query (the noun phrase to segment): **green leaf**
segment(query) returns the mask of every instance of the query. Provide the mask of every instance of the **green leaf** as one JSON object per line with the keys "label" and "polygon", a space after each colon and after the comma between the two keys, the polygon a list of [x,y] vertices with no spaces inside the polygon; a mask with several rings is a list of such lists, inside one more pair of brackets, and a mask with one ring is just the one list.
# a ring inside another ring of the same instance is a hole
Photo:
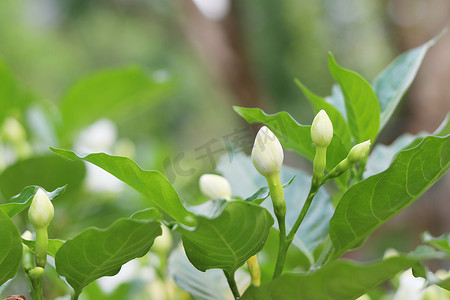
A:
{"label": "green leaf", "polygon": [[450,253],[450,234],[445,234],[438,237],[434,237],[428,232],[424,232],[422,236],[423,243],[424,242],[434,246],[439,249]]}
{"label": "green leaf", "polygon": [[[29,186],[24,188],[20,194],[10,199],[8,203],[0,205],[0,210],[6,213],[9,217],[13,217],[24,210],[30,206],[32,198],[40,187],[38,186]],[[50,200],[53,200],[64,192],[67,186],[63,186],[58,188],[51,192],[47,192],[46,190],[42,188],[46,193]]]}
{"label": "green leaf", "polygon": [[406,133],[397,138],[394,142],[389,145],[377,144],[375,146],[368,157],[366,167],[364,173],[364,178],[380,173],[388,168],[392,162],[397,153],[402,150],[409,145],[418,138],[422,136],[422,137],[428,135],[425,133],[420,133],[416,135]]}
{"label": "green leaf", "polygon": [[147,220],[128,218],[122,218],[113,223],[111,226],[105,229],[89,228],[85,230],[72,239],[67,240],[59,249],[55,257],[56,268],[58,273],[66,278],[67,282],[73,287],[76,299],[87,285],[99,278],[105,276],[112,276],[116,274],[120,271],[122,265],[135,258],[141,257],[148,252],[154,241],[154,239],[162,233],[160,223],[151,219]]}
{"label": "green leaf", "polygon": [[[259,190],[249,197],[243,200],[249,202],[250,202],[254,204],[259,205],[266,199],[270,196],[269,189],[268,185],[263,187],[259,189]],[[290,181],[282,185],[283,188],[286,188],[291,185],[295,178],[295,175]]]}
{"label": "green leaf", "polygon": [[70,191],[74,191],[81,186],[86,172],[85,165],[81,162],[71,162],[51,154],[44,156],[37,156],[27,159],[19,161],[7,167],[0,176],[0,190],[4,197],[8,199],[21,192],[24,186],[29,186],[33,185],[40,186],[50,189],[54,189],[66,185],[70,186]]}
{"label": "green leaf", "polygon": [[344,96],[340,87],[339,84],[333,84],[330,96],[325,97],[325,100],[338,110],[344,118],[345,120],[349,119],[347,117],[347,112],[346,112]]}
{"label": "green leaf", "polygon": [[49,148],[54,152],[62,157],[72,160],[83,160],[91,163],[101,168],[127,184],[145,196],[149,201],[150,205],[158,207],[179,222],[192,226],[193,214],[187,211],[182,204],[176,191],[164,176],[159,172],[153,170],[149,171],[141,169],[133,160],[125,157],[113,156],[103,153],[95,153],[84,156],[79,156],[72,151],[61,149]]}
{"label": "green leaf", "polygon": [[320,97],[312,92],[304,85],[298,80],[295,80],[296,84],[298,85],[305,95],[310,102],[313,107],[314,113],[316,114],[322,109],[326,111],[333,125],[333,130],[336,135],[340,137],[344,144],[348,147],[352,146],[351,143],[351,137],[350,130],[346,121],[338,109],[321,97]]}
{"label": "green leaf", "polygon": [[21,241],[20,234],[17,228],[7,215],[2,211],[0,209],[0,286],[4,284],[7,281],[15,276],[19,267],[21,260],[23,248]]}
{"label": "green leaf", "polygon": [[232,275],[247,259],[261,250],[268,235],[270,229],[273,223],[273,219],[267,210],[261,207],[242,201],[233,201],[228,204],[217,218],[212,219],[206,218],[201,216],[197,217],[197,227],[193,230],[189,230],[182,227],[176,229],[181,233],[184,247],[187,255],[192,264],[201,271],[205,271],[209,269],[220,268]]}
{"label": "green leaf", "polygon": [[[364,178],[380,173],[388,168],[397,153],[402,150],[406,148],[410,148],[417,144],[420,139],[431,134],[425,132],[420,132],[413,135],[414,134],[407,133],[400,136],[392,143],[390,145],[376,144],[370,154],[367,161],[366,168],[364,174]],[[440,125],[435,131],[432,135],[439,136],[444,136],[450,134],[450,124],[448,114]]]}
{"label": "green leaf", "polygon": [[386,125],[399,103],[405,93],[411,84],[415,77],[425,55],[430,47],[434,45],[443,33],[441,33],[433,39],[422,45],[406,52],[397,57],[394,61],[379,74],[372,84],[374,90],[378,98],[381,111],[380,130]]}
{"label": "green leaf", "polygon": [[[56,239],[49,239],[48,241],[48,245],[47,254],[53,257],[55,257],[56,254],[59,249],[64,243],[64,241]],[[35,245],[35,241],[33,240],[27,240],[22,238],[22,243],[28,246],[33,253],[37,252],[36,251]]]}
{"label": "green leaf", "polygon": [[100,118],[115,118],[128,113],[133,110],[144,105],[147,107],[152,103],[162,100],[170,92],[172,84],[168,81],[164,82],[159,82],[147,74],[141,69],[137,67],[123,67],[115,69],[104,70],[91,75],[82,79],[72,87],[64,98],[61,103],[61,108],[64,125],[62,133],[69,137],[74,131],[90,124]]}
{"label": "green leaf", "polygon": [[[310,126],[302,125],[298,123],[286,112],[282,112],[272,115],[264,113],[261,109],[255,108],[245,108],[234,106],[234,110],[249,123],[263,123],[277,136],[284,148],[295,151],[311,161],[314,161],[315,149],[310,134]],[[327,149],[327,162],[326,169],[330,170],[346,157],[349,150],[342,142],[339,136],[334,135],[331,143]],[[348,181],[348,174],[343,174],[338,180],[344,184]]]}
{"label": "green leaf", "polygon": [[418,251],[405,255],[400,255],[387,258],[383,260],[367,264],[363,264],[345,260],[334,261],[317,270],[303,273],[288,273],[284,274],[275,280],[271,282],[264,284],[260,287],[251,286],[244,294],[241,299],[246,300],[319,300],[327,299],[340,300],[356,299],[368,291],[394,276],[399,272],[408,269],[426,259],[431,259],[436,257],[441,258],[440,254],[429,249],[419,248]]}
{"label": "green leaf", "polygon": [[[333,206],[330,201],[330,197],[324,189],[321,189],[316,196],[301,226],[297,232],[293,241],[293,244],[302,251],[309,260],[310,265],[314,263],[313,251],[321,244],[328,234],[328,224],[334,210]],[[231,162],[225,155],[220,159],[217,166],[217,171],[223,175],[229,182],[231,186],[232,194],[243,198],[247,198],[256,190],[267,185],[265,178],[258,173],[251,162],[251,158],[242,154],[235,154]],[[300,170],[284,166],[281,170],[280,176],[281,182],[286,182],[295,176],[295,180],[289,186],[284,189],[285,200],[287,208],[286,221],[286,226],[288,231],[293,226],[307,196],[311,182],[311,177],[307,174]],[[275,217],[271,200],[269,198],[261,204]]]}
{"label": "green leaf", "polygon": [[434,183],[448,171],[450,160],[450,135],[445,137],[437,137],[431,136],[420,139],[417,145],[402,151],[397,155],[390,167],[386,171],[368,178],[352,186],[342,197],[330,222],[330,235],[335,247],[334,257],[338,257],[346,251],[356,245],[382,224],[414,201]]}
{"label": "green leaf", "polygon": [[380,120],[380,109],[377,98],[369,83],[358,74],[352,71],[343,68],[338,65],[334,59],[333,55],[330,52],[329,57],[329,68],[332,75],[341,87],[344,96],[347,115],[350,130],[355,140],[355,144],[369,140],[369,138],[373,144],[378,133]]}

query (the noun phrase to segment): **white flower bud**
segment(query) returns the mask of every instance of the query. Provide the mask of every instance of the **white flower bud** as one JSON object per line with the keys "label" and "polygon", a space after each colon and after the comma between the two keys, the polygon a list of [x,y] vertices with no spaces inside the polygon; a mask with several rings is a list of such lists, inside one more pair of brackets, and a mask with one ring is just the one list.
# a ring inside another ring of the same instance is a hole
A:
{"label": "white flower bud", "polygon": [[223,177],[218,175],[210,174],[205,174],[200,177],[199,183],[201,192],[205,195],[212,199],[219,198],[230,200],[231,198],[231,188],[229,182]]}
{"label": "white flower bud", "polygon": [[361,143],[354,146],[350,151],[347,157],[348,157],[348,159],[351,163],[355,163],[361,160],[366,157],[369,151],[371,143],[370,144],[370,140],[368,140],[366,141]]}
{"label": "white flower bud", "polygon": [[33,236],[31,232],[27,230],[20,236],[24,239],[27,240],[32,240],[33,238]]}
{"label": "white flower bud", "polygon": [[311,137],[313,142],[316,147],[328,147],[332,139],[333,135],[333,127],[332,123],[327,114],[324,110],[321,110],[315,117],[312,124],[311,129]]}
{"label": "white flower bud", "polygon": [[281,169],[284,157],[283,149],[279,141],[275,135],[264,125],[259,131],[256,137],[252,151],[251,157],[254,165],[257,170],[261,175],[266,176],[279,173]]}
{"label": "white flower bud", "polygon": [[16,142],[20,142],[26,140],[26,133],[24,128],[20,122],[19,123],[17,119],[9,117],[4,120],[3,131],[4,129],[4,135],[8,140]]}
{"label": "white flower bud", "polygon": [[31,223],[36,229],[41,228],[47,227],[53,218],[54,214],[54,208],[50,200],[44,190],[40,189],[39,188],[32,200],[28,213],[29,219]]}

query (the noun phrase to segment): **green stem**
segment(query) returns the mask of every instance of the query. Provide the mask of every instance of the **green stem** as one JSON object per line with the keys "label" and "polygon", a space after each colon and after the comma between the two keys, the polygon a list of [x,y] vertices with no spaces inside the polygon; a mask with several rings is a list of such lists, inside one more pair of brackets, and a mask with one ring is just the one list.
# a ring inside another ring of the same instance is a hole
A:
{"label": "green stem", "polygon": [[331,179],[339,176],[345,172],[351,165],[351,164],[347,158],[344,159],[326,175],[325,176],[322,181],[322,184],[324,184],[330,180]]}
{"label": "green stem", "polygon": [[275,215],[277,219],[279,231],[279,244],[278,255],[273,275],[273,279],[274,278],[278,277],[282,272],[285,263],[287,248],[290,246],[286,239],[286,228],[285,221],[286,207],[284,198],[284,194],[282,186],[278,172],[270,175],[266,177],[269,187],[270,194],[273,204]]}
{"label": "green stem", "polygon": [[41,300],[45,299],[43,297],[42,282],[44,270],[42,267],[37,267],[32,269],[27,273],[28,277],[31,282],[32,292],[31,290],[32,299],[35,300]]}
{"label": "green stem", "polygon": [[286,238],[285,217],[283,216],[277,216],[277,218],[279,229],[279,246],[277,259],[276,264],[273,275],[273,279],[277,278],[282,272],[285,263],[287,250],[290,244]]}
{"label": "green stem", "polygon": [[325,147],[316,147],[315,158],[314,156],[313,167],[313,176],[312,181],[313,181],[312,185],[320,186],[321,182],[322,182],[323,176],[326,166],[326,154],[327,148]]}
{"label": "green stem", "polygon": [[44,268],[46,264],[47,258],[48,238],[47,227],[43,227],[41,228],[37,228],[36,231],[36,257],[35,255],[36,266]]}
{"label": "green stem", "polygon": [[291,243],[298,229],[303,221],[315,195],[316,195],[319,189],[320,185],[320,184],[317,185],[312,183],[311,186],[309,193],[300,213],[294,225],[290,231],[287,237],[288,242]]}
{"label": "green stem", "polygon": [[364,172],[367,161],[367,157],[363,159],[359,162],[359,166],[358,171],[356,175],[357,182],[361,181],[363,177],[363,172]]}
{"label": "green stem", "polygon": [[231,274],[230,274],[224,270],[224,273],[227,280],[229,286],[235,299],[240,299],[240,294],[238,289],[237,286],[236,282],[234,278],[234,272]]}
{"label": "green stem", "polygon": [[269,191],[272,201],[274,207],[274,211],[276,216],[280,216],[284,217],[286,213],[286,206],[285,204],[283,188],[281,183],[279,173],[273,173],[275,174],[268,175],[266,178],[269,187]]}

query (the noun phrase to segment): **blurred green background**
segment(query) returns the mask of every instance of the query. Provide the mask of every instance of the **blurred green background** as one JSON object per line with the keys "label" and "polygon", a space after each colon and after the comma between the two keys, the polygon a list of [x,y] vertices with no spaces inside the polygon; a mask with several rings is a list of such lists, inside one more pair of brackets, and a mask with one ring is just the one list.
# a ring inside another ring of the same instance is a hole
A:
{"label": "blurred green background", "polygon": [[[356,71],[370,81],[401,52],[424,43],[450,24],[450,3],[445,0],[422,1],[390,0],[379,1],[359,0],[282,1],[264,0],[171,0],[1,0],[0,7],[0,201],[4,202],[28,185],[40,185],[49,190],[69,183],[66,193],[55,203],[57,220],[51,229],[51,237],[69,238],[87,226],[106,226],[117,218],[143,208],[141,196],[93,167],[61,159],[48,150],[49,146],[73,149],[79,152],[105,152],[133,157],[142,168],[161,170],[174,185],[184,201],[193,204],[206,200],[198,191],[197,181],[201,174],[214,171],[214,162],[232,146],[238,151],[249,152],[255,128],[247,125],[233,112],[232,105],[262,108],[270,114],[286,109],[302,124],[310,124],[314,112],[292,80],[297,77],[318,95],[330,95],[333,81],[327,67],[327,54],[330,50],[342,66]],[[401,133],[435,129],[450,108],[450,34],[447,33],[429,52],[414,83],[393,119],[381,135],[378,142],[389,144]],[[406,252],[419,242],[419,234],[426,229],[435,235],[450,231],[449,175],[419,201],[384,226],[359,251],[349,254],[354,259],[369,259],[381,256],[386,248],[393,247]],[[287,164],[304,168],[310,166],[294,155],[287,153]],[[23,226],[24,219],[17,220]]]}

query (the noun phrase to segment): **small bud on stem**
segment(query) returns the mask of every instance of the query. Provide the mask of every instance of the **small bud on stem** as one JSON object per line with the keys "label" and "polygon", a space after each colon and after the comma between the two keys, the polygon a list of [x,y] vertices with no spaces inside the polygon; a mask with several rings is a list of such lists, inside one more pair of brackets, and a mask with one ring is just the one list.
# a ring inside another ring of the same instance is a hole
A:
{"label": "small bud on stem", "polygon": [[205,174],[200,177],[199,183],[201,192],[206,196],[212,199],[220,198],[228,200],[231,200],[231,188],[229,182],[223,177],[218,175],[210,174]]}
{"label": "small bud on stem", "polygon": [[328,147],[331,142],[333,135],[333,127],[332,123],[324,109],[322,110],[315,116],[311,128],[311,137],[314,144],[317,148],[322,147]]}
{"label": "small bud on stem", "polygon": [[254,165],[260,174],[266,177],[272,174],[278,174],[281,169],[284,157],[282,146],[276,136],[264,125],[259,131],[256,137],[252,151],[251,157]]}
{"label": "small bud on stem", "polygon": [[45,227],[46,229],[50,223],[53,218],[54,214],[54,208],[50,200],[44,190],[38,189],[33,199],[28,212],[29,219],[31,223],[36,229]]}

